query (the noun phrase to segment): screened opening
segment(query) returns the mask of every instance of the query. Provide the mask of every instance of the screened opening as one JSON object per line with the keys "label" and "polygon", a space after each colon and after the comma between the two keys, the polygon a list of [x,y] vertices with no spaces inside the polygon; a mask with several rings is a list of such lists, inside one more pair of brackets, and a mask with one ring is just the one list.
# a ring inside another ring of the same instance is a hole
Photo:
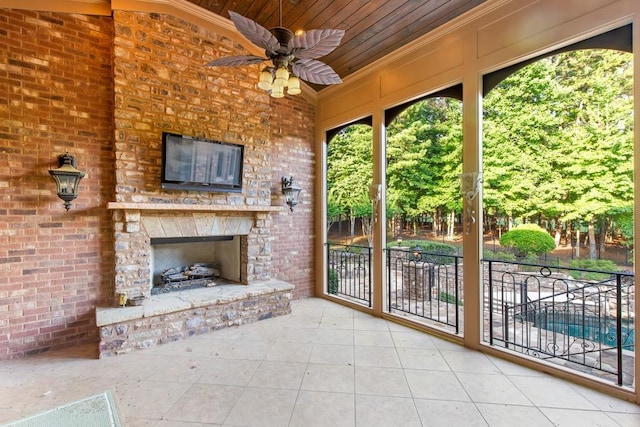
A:
{"label": "screened opening", "polygon": [[372,131],[370,118],[327,133],[328,146],[327,151],[327,246],[328,262],[327,293],[370,307],[372,302],[372,283],[373,207],[370,197],[369,188],[372,182],[373,171],[372,146]]}
{"label": "screened opening", "polygon": [[462,331],[462,307],[464,303],[462,280],[462,202],[460,192],[460,176],[462,169],[462,86],[458,85],[445,91],[430,95],[410,104],[395,108],[387,112],[386,164],[387,262],[387,308],[389,312],[421,323],[444,326],[448,332],[457,334]]}
{"label": "screened opening", "polygon": [[633,118],[632,55],[623,50],[603,49],[612,38],[618,42],[613,47],[630,47],[630,26],[606,34],[604,39],[597,38],[512,68],[496,83],[495,74],[484,80],[490,88],[483,102],[483,153],[484,321],[484,340],[493,345],[562,365],[628,387],[633,387],[634,335],[633,196]]}

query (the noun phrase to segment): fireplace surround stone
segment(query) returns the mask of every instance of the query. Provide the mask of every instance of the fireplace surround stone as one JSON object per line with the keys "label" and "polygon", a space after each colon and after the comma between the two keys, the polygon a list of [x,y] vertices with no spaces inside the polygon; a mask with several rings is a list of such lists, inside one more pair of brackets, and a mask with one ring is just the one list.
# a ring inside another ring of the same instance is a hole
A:
{"label": "fireplace surround stone", "polygon": [[240,283],[247,284],[271,279],[271,271],[270,213],[282,210],[281,206],[212,205],[165,204],[143,203],[123,203],[113,202],[107,206],[113,211],[116,260],[115,271],[115,286],[114,299],[119,294],[125,294],[130,298],[141,296],[149,296],[152,285],[151,256],[151,238],[222,236],[241,236],[241,260]]}
{"label": "fireplace surround stone", "polygon": [[[177,340],[231,326],[236,326],[290,313],[293,285],[271,277],[270,214],[284,209],[278,206],[218,205],[111,202],[107,207],[113,211],[116,260],[115,271],[114,301],[113,306],[96,308],[96,324],[100,335],[99,357],[110,356]],[[240,236],[240,284],[222,285],[152,296],[151,238],[183,238],[204,236]],[[129,298],[141,298],[141,306],[117,306],[118,297],[123,293]]]}

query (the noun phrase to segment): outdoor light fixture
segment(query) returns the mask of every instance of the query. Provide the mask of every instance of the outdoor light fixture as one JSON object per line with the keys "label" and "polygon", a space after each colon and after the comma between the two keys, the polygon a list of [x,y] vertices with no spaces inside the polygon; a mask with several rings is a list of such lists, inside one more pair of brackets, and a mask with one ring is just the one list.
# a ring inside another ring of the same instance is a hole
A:
{"label": "outdoor light fixture", "polygon": [[460,174],[461,184],[460,191],[465,204],[464,211],[465,234],[469,234],[471,227],[475,222],[475,216],[476,212],[473,208],[472,202],[479,192],[480,189],[480,185],[483,181],[481,172],[470,172]]}
{"label": "outdoor light fixture", "polygon": [[422,249],[418,246],[417,245],[412,249],[412,253],[415,261],[417,262],[422,260]]}
{"label": "outdoor light fixture", "polygon": [[59,156],[59,167],[48,171],[56,182],[57,188],[57,195],[64,201],[64,205],[67,211],[71,208],[71,201],[75,199],[78,195],[77,191],[80,180],[85,176],[84,172],[80,171],[75,168],[75,158],[67,152],[64,154]]}
{"label": "outdoor light fixture", "polygon": [[293,207],[297,205],[299,196],[302,190],[302,188],[295,184],[293,176],[289,177],[283,176],[281,181],[282,185],[282,192],[285,198],[285,203],[289,206],[291,211],[293,211]]}

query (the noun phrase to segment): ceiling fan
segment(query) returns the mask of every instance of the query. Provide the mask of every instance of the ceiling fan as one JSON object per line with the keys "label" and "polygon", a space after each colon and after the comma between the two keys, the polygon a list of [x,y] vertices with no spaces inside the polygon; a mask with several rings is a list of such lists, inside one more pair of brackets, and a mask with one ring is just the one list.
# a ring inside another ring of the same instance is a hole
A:
{"label": "ceiling fan", "polygon": [[260,74],[258,87],[269,92],[273,98],[283,98],[285,86],[288,94],[294,95],[301,93],[299,78],[311,83],[326,85],[343,83],[340,77],[332,68],[316,59],[333,51],[339,45],[345,31],[335,29],[310,30],[296,34],[286,28],[282,27],[282,1],[280,0],[280,9],[279,26],[268,30],[254,21],[232,11],[228,12],[232,21],[238,31],[254,44],[264,49],[266,58],[254,55],[241,55],[217,59],[205,64],[209,66],[236,66],[256,64],[271,60],[272,65],[264,68]]}

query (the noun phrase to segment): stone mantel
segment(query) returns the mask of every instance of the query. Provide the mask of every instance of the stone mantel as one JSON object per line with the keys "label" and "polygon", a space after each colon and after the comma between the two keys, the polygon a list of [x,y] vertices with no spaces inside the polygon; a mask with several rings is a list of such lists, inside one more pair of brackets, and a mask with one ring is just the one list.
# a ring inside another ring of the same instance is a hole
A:
{"label": "stone mantel", "polygon": [[281,206],[242,205],[225,205],[221,204],[217,205],[192,204],[166,203],[146,203],[124,202],[109,202],[106,209],[115,210],[129,210],[152,211],[180,211],[203,212],[244,212],[248,213],[279,212],[285,208]]}

